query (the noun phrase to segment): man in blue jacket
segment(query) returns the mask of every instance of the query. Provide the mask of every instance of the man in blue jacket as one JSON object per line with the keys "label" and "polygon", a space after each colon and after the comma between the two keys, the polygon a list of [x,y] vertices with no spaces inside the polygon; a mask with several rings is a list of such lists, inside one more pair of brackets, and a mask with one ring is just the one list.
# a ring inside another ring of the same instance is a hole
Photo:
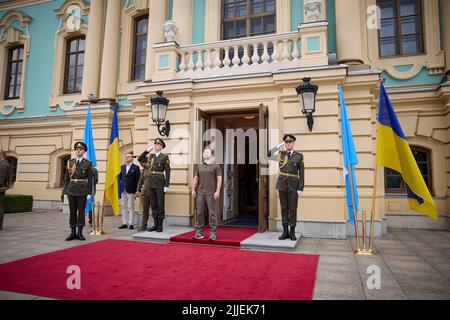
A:
{"label": "man in blue jacket", "polygon": [[133,229],[137,219],[136,214],[134,210],[134,206],[135,196],[137,190],[137,186],[140,178],[140,170],[138,166],[133,163],[133,152],[129,152],[125,154],[125,164],[121,166],[121,207],[122,219],[123,223],[118,229],[127,229],[125,228]]}

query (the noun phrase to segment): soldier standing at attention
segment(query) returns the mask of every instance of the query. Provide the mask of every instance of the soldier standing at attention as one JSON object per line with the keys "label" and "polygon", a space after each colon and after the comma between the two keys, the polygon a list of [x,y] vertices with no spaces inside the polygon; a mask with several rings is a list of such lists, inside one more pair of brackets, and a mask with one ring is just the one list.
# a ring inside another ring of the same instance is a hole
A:
{"label": "soldier standing at attention", "polygon": [[10,176],[10,167],[9,163],[6,159],[6,155],[5,151],[0,149],[0,229],[1,231],[3,227],[4,213],[4,203],[5,193],[8,188],[9,190]]}
{"label": "soldier standing at attention", "polygon": [[[304,171],[303,154],[295,151],[294,147],[296,139],[293,135],[287,134],[283,137],[283,140],[287,151],[280,151],[277,159],[273,156],[281,147],[283,143],[279,144],[268,152],[268,156],[273,160],[278,160],[279,164],[279,175],[277,181],[276,188],[279,192],[280,203],[281,207],[283,232],[279,239],[282,240],[290,238],[293,241],[297,240],[295,236],[295,231],[297,216],[298,196],[303,192],[304,184]],[[290,226],[290,230],[288,230],[288,226]]]}
{"label": "soldier standing at attention", "polygon": [[[148,231],[152,231],[163,232],[163,221],[165,217],[165,194],[168,190],[170,182],[170,163],[169,156],[164,154],[161,152],[166,146],[163,140],[159,138],[156,138],[154,144],[148,148],[139,156],[138,161],[141,162],[147,162],[149,166],[149,174],[148,192],[146,185],[146,190],[150,195],[150,202],[154,224]],[[150,154],[147,161],[147,156],[152,150],[155,152]]]}
{"label": "soldier standing at attention", "polygon": [[141,200],[143,211],[143,216],[142,223],[141,227],[139,227],[138,231],[143,231],[147,230],[147,225],[149,217],[150,203],[150,197],[149,188],[150,176],[149,167],[147,162],[140,162],[140,165],[143,167],[137,187],[136,198],[141,198]]}
{"label": "soldier standing at attention", "polygon": [[[65,183],[64,190],[68,197],[70,216],[69,224],[71,229],[71,234],[66,239],[67,242],[75,239],[85,240],[82,231],[85,224],[85,210],[87,199],[92,193],[92,162],[82,156],[87,150],[87,146],[82,142],[77,142],[74,146],[76,157],[71,159],[68,161],[64,179]],[[78,227],[78,232],[76,235],[76,227]]]}

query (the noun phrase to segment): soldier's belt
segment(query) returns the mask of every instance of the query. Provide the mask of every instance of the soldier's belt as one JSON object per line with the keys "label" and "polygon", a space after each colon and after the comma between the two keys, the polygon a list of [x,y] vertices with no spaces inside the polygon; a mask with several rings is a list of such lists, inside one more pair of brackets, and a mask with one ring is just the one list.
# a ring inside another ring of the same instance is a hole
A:
{"label": "soldier's belt", "polygon": [[298,175],[292,174],[282,172],[278,173],[283,176],[291,177],[299,179],[297,178],[299,178]]}
{"label": "soldier's belt", "polygon": [[75,183],[80,182],[87,182],[86,179],[70,179],[71,182],[77,182]]}
{"label": "soldier's belt", "polygon": [[154,171],[150,171],[150,174],[163,175],[165,174],[162,172]]}

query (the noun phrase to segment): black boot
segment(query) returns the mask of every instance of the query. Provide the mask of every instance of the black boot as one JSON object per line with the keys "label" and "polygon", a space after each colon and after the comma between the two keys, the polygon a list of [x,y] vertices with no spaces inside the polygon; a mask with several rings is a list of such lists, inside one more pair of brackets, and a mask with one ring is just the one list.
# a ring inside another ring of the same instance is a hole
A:
{"label": "black boot", "polygon": [[294,241],[298,240],[297,239],[295,235],[295,226],[291,226],[290,229],[290,236],[289,234],[290,240]]}
{"label": "black boot", "polygon": [[283,225],[283,231],[282,235],[279,238],[279,240],[284,240],[289,238],[288,227],[288,225]]}
{"label": "black boot", "polygon": [[154,224],[152,227],[147,230],[148,231],[150,232],[155,231],[157,230],[158,222],[158,218],[154,217],[156,218],[153,218]]}
{"label": "black boot", "polygon": [[156,231],[158,232],[162,232],[163,230],[163,222],[164,218],[158,218],[158,222],[157,229]]}
{"label": "black boot", "polygon": [[79,240],[84,241],[85,239],[82,233],[83,227],[78,227],[78,232],[77,237]]}
{"label": "black boot", "polygon": [[76,229],[75,227],[71,227],[71,232],[69,236],[64,240],[69,241],[76,239],[77,239],[76,233]]}

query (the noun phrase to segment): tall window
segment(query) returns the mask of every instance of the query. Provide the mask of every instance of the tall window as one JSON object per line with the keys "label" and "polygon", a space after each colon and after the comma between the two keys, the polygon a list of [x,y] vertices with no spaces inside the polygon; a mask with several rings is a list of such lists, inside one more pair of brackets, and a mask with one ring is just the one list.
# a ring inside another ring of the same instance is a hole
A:
{"label": "tall window", "polygon": [[423,53],[422,24],[422,17],[420,0],[378,0],[377,3],[381,12],[381,27],[378,32],[379,42],[379,51],[380,57],[384,57],[402,55],[407,55]]}
{"label": "tall window", "polygon": [[79,36],[81,37],[72,38],[67,41],[66,56],[65,74],[64,87],[64,93],[74,93],[81,92],[82,85],[83,69],[84,63],[85,41],[85,36]]}
{"label": "tall window", "polygon": [[[430,154],[429,150],[413,146],[412,145],[411,149],[418,166],[426,184],[431,194],[432,192],[431,169],[431,163]],[[386,168],[385,171],[385,191],[388,193],[393,193],[406,194],[406,190],[404,181],[399,173],[393,170]]]}
{"label": "tall window", "polygon": [[134,48],[133,61],[132,76],[132,80],[143,80],[145,75],[146,52],[147,44],[148,22],[148,16],[143,16],[135,19],[134,38]]}
{"label": "tall window", "polygon": [[9,185],[12,186],[16,180],[17,168],[17,158],[16,158],[12,156],[7,156],[6,159],[8,162],[10,166],[10,176]]}
{"label": "tall window", "polygon": [[223,12],[222,39],[224,40],[274,33],[276,32],[276,0],[223,0]]}
{"label": "tall window", "polygon": [[23,58],[23,54],[24,50],[23,46],[16,46],[8,49],[8,59],[6,80],[5,91],[5,99],[15,99],[20,98],[21,82],[22,78]]}

